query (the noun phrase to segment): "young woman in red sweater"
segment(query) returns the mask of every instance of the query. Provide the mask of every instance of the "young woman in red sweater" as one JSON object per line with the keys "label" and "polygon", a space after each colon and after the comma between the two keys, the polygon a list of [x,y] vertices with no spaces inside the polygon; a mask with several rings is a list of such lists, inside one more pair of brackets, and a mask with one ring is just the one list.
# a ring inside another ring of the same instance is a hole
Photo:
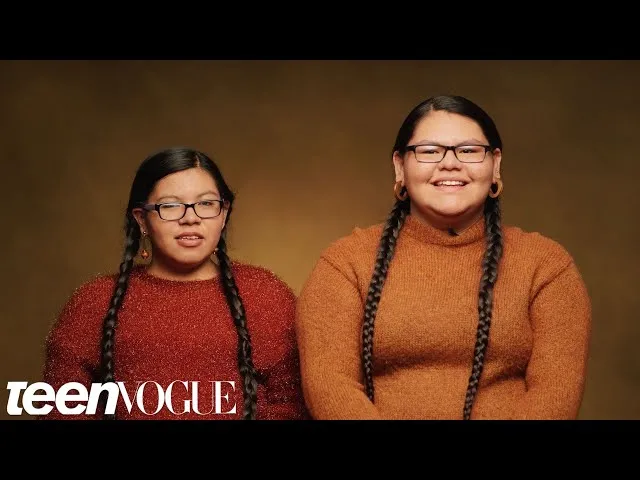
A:
{"label": "young woman in red sweater", "polygon": [[[225,239],[234,201],[234,195],[214,162],[206,154],[187,148],[174,148],[151,155],[140,165],[132,185],[125,215],[125,249],[118,274],[100,276],[76,289],[47,337],[44,379],[57,392],[68,382],[77,382],[89,392],[92,384],[109,384],[115,391],[109,401],[105,393],[97,408],[93,396],[95,415],[85,409],[69,416],[52,401],[53,410],[44,418],[57,419],[302,419],[306,415],[300,388],[299,368],[294,329],[295,294],[283,281],[265,268],[230,261]],[[147,263],[134,262],[138,252]],[[66,409],[77,406],[79,402],[66,402]]]}

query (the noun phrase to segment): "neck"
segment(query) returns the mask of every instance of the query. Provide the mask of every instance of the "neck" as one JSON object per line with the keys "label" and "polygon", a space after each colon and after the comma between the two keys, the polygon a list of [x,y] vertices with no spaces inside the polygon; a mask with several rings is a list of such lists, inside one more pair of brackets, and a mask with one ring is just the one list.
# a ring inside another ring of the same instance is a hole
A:
{"label": "neck", "polygon": [[452,216],[442,215],[432,211],[422,211],[414,205],[411,205],[411,215],[422,222],[451,235],[459,235],[477,223],[484,216],[484,212],[482,208],[463,213],[459,215]]}
{"label": "neck", "polygon": [[409,214],[406,219],[402,231],[420,242],[433,245],[448,246],[459,246],[475,244],[483,244],[485,236],[485,223],[483,217],[477,218],[474,223],[466,225],[464,229],[448,229],[447,224],[441,224],[441,228],[438,228],[429,221],[415,214]]}
{"label": "neck", "polygon": [[214,262],[208,259],[200,264],[194,265],[189,265],[179,264],[155,256],[146,271],[151,275],[163,279],[175,281],[196,281],[209,280],[215,278],[218,274],[218,268]]}

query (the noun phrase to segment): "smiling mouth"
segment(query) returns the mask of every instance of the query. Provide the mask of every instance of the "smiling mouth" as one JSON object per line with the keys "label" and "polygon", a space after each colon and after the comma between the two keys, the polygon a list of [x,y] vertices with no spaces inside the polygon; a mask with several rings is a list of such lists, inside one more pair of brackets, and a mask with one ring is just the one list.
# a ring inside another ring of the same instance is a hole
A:
{"label": "smiling mouth", "polygon": [[436,187],[445,186],[460,186],[460,187],[464,186],[468,183],[467,182],[456,180],[444,180],[436,182],[432,185],[438,186]]}

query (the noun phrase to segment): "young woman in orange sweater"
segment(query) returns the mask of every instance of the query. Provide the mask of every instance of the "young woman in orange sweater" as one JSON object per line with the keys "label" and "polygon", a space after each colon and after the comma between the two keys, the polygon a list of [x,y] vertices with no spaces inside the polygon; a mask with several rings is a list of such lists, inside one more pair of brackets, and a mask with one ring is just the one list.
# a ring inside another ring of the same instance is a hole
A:
{"label": "young woman in orange sweater", "polygon": [[562,245],[544,236],[500,223],[502,141],[493,120],[476,104],[460,96],[438,96],[422,102],[409,113],[398,133],[392,153],[397,201],[385,224],[356,229],[350,234],[325,249],[298,297],[296,323],[304,396],[312,417],[318,419],[576,419],[584,390],[591,323],[591,308],[587,289],[572,257]]}

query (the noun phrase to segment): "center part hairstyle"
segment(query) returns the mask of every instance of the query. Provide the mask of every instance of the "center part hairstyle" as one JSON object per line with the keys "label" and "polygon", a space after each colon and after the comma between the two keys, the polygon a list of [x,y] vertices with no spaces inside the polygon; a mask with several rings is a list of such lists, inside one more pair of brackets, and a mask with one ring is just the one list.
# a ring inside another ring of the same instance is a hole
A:
{"label": "center part hairstyle", "polygon": [[[205,154],[195,150],[186,148],[171,148],[154,154],[146,158],[139,167],[132,184],[125,214],[125,246],[115,286],[103,324],[101,347],[101,368],[100,375],[102,383],[115,382],[114,372],[115,368],[114,348],[119,311],[127,291],[129,279],[140,244],[141,231],[131,211],[145,203],[159,180],[171,174],[193,168],[201,168],[208,172],[213,178],[223,201],[227,206],[227,218],[217,246],[217,257],[219,262],[220,276],[225,297],[238,334],[238,366],[243,382],[244,405],[243,412],[243,419],[255,419],[257,407],[257,374],[252,361],[252,349],[245,311],[231,268],[231,262],[227,254],[226,232],[234,201],[234,195],[214,162]],[[115,415],[104,415],[108,419],[115,419]]]}
{"label": "center part hairstyle", "polygon": [[[478,299],[478,325],[472,365],[463,408],[463,419],[469,420],[477,392],[486,354],[492,315],[493,293],[503,249],[503,241],[501,229],[501,212],[498,198],[492,198],[488,196],[484,205],[484,215],[486,242],[486,248],[482,263],[482,274],[479,282]],[[384,226],[364,307],[364,316],[362,336],[363,344],[362,359],[366,393],[370,400],[374,402],[373,365],[373,346],[374,324],[381,295],[390,264],[393,258],[398,237],[410,208],[410,200],[408,196],[403,200],[397,200]],[[432,111],[442,111],[462,115],[473,120],[480,126],[492,149],[502,149],[502,142],[496,126],[490,116],[476,104],[461,96],[437,96],[426,100],[418,105],[408,114],[400,128],[392,151],[403,155],[418,123]]]}

